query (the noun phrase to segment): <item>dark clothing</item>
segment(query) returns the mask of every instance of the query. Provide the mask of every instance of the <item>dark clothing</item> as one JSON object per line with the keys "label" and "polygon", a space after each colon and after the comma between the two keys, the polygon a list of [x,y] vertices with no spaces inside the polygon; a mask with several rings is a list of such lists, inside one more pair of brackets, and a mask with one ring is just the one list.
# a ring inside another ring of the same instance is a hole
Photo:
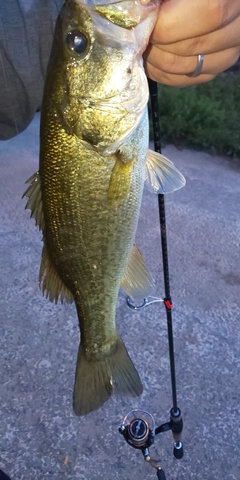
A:
{"label": "dark clothing", "polygon": [[44,79],[51,48],[55,20],[65,0],[0,0],[0,139],[5,140],[15,136],[26,128],[31,121],[36,111],[41,105]]}
{"label": "dark clothing", "polygon": [[1,469],[0,471],[0,480],[11,480],[9,476],[5,474]]}

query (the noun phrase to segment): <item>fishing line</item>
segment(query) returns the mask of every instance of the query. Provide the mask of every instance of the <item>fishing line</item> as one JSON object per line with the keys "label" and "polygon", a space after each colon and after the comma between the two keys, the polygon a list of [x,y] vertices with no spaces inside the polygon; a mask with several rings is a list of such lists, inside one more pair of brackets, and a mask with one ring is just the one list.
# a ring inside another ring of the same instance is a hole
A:
{"label": "fishing line", "polygon": [[[167,480],[159,460],[152,459],[150,455],[149,449],[154,442],[155,436],[161,433],[171,430],[173,435],[174,442],[173,447],[173,454],[176,459],[181,459],[183,456],[183,446],[181,440],[181,435],[183,427],[183,421],[180,408],[178,407],[176,381],[173,331],[172,318],[172,302],[170,288],[167,237],[165,207],[164,194],[158,194],[158,202],[160,226],[161,246],[165,295],[164,299],[153,297],[144,300],[143,304],[138,306],[132,304],[129,298],[127,300],[127,305],[134,310],[138,310],[144,308],[152,303],[163,302],[165,306],[167,320],[168,338],[170,369],[172,396],[172,407],[170,411],[170,420],[156,428],[154,419],[152,415],[144,410],[132,410],[125,416],[119,430],[128,444],[136,449],[141,450],[144,458],[152,467],[156,469],[158,480]],[[158,87],[155,81],[148,79],[151,107],[152,122],[153,126],[154,147],[155,151],[161,154],[160,127],[159,117],[158,94]]]}

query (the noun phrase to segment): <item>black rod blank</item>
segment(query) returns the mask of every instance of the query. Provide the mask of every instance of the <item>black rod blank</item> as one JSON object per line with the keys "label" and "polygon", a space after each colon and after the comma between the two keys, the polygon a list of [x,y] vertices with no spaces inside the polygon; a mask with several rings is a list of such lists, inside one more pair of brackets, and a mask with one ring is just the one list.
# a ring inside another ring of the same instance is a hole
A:
{"label": "black rod blank", "polygon": [[[169,354],[170,359],[171,381],[172,391],[173,411],[175,414],[179,414],[179,409],[177,405],[176,375],[175,372],[174,343],[173,338],[172,315],[172,304],[170,291],[169,270],[168,258],[167,237],[166,226],[165,203],[163,194],[158,194],[158,200],[160,224],[160,228],[162,252],[163,271],[165,291],[165,296],[164,300],[166,311],[168,332]],[[158,92],[157,83],[149,78],[148,81],[150,94],[152,117],[154,141],[154,147],[156,152],[161,153],[160,129],[158,99]]]}

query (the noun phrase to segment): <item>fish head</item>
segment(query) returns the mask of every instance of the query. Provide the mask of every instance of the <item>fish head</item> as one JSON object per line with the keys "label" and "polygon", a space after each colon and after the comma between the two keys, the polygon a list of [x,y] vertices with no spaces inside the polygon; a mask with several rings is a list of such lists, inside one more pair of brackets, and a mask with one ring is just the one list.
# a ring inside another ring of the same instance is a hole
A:
{"label": "fish head", "polygon": [[111,153],[116,150],[120,144],[130,138],[137,127],[143,115],[148,99],[148,87],[146,77],[143,69],[142,54],[146,47],[157,16],[159,0],[152,0],[146,5],[142,5],[139,0],[121,0],[117,2],[103,2],[99,0],[67,0],[57,21],[52,51],[49,64],[48,83],[52,85],[50,94],[55,110],[55,114],[67,132],[76,135],[91,146],[102,152]]}

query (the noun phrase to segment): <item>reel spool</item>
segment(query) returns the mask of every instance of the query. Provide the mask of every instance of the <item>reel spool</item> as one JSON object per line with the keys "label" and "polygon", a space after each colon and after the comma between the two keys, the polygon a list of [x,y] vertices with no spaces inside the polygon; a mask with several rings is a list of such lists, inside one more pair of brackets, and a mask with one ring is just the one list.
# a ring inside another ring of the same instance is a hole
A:
{"label": "reel spool", "polygon": [[152,445],[154,441],[155,431],[155,422],[151,414],[150,414],[144,410],[132,410],[125,416],[121,425],[119,431],[124,437],[128,444],[137,449],[144,449],[148,448]]}

